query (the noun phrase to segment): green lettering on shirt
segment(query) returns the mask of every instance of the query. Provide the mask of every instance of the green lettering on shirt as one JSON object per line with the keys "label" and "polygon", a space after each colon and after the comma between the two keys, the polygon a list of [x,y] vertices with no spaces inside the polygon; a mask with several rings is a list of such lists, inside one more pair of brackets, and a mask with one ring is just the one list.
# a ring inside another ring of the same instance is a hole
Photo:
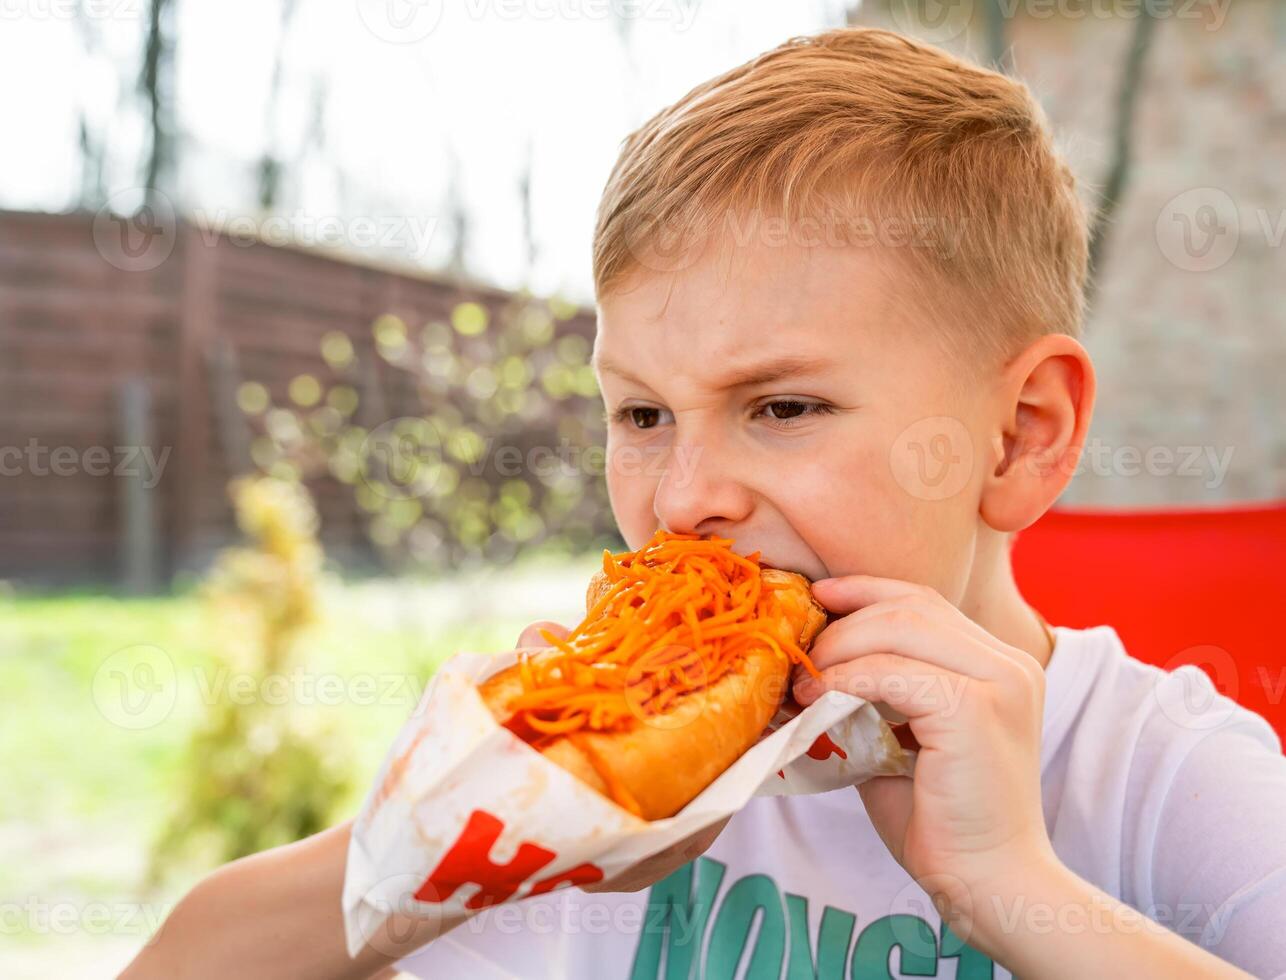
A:
{"label": "green lettering on shirt", "polygon": [[968,945],[953,932],[947,922],[943,921],[941,927],[940,958],[957,958],[956,980],[991,980],[994,976],[994,964],[986,955]]}
{"label": "green lettering on shirt", "polygon": [[[663,949],[665,953],[665,980],[688,980],[693,974],[693,966],[697,963],[707,922],[726,869],[726,864],[703,857],[680,867],[650,888],[648,905],[631,973],[632,980],[658,980]],[[693,890],[693,877],[697,880],[695,896]]]}
{"label": "green lettering on shirt", "polygon": [[891,952],[896,948],[901,950],[900,972],[912,976],[934,976],[937,972],[937,936],[925,920],[911,914],[896,914],[882,917],[869,924],[859,936],[851,966],[851,977],[855,980],[893,980],[890,965]]}
{"label": "green lettering on shirt", "polygon": [[856,919],[854,915],[829,906],[824,907],[819,929],[816,956],[813,955],[808,928],[808,903],[805,897],[787,893],[786,900],[789,924],[789,957],[787,965],[786,980],[842,980]]}
{"label": "green lettering on shirt", "polygon": [[[907,913],[883,916],[863,927],[849,953],[857,923],[854,913],[824,905],[814,945],[810,934],[807,897],[794,894],[783,895],[772,876],[749,874],[732,882],[720,898],[727,865],[705,857],[683,866],[652,886],[630,975],[632,980],[689,980],[699,977],[715,980],[734,977],[749,955],[744,976],[750,980],[777,979],[784,969],[786,980],[842,980],[846,974],[854,980],[892,980],[895,971],[906,976],[936,976],[942,960],[955,959],[957,980],[993,980],[995,967],[988,957],[965,943],[942,922],[940,938],[928,921]],[[895,949],[900,954],[896,966],[891,962]]]}
{"label": "green lettering on shirt", "polygon": [[718,915],[713,926],[703,976],[709,980],[732,980],[746,947],[754,920],[759,917],[760,925],[745,980],[778,980],[785,952],[786,931],[781,895],[772,878],[762,874],[753,874],[741,878],[731,887],[721,903]]}

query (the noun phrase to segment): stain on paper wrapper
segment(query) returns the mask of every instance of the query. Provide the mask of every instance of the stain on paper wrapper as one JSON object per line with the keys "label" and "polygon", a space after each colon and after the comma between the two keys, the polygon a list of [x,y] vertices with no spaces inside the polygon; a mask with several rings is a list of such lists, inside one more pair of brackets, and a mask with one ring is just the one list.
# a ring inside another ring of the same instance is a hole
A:
{"label": "stain on paper wrapper", "polygon": [[517,650],[500,655],[460,653],[442,666],[396,738],[353,826],[342,898],[348,954],[355,956],[392,913],[457,916],[503,902],[608,878],[741,809],[752,796],[827,792],[877,775],[909,774],[913,763],[871,704],[851,695],[831,691],[805,709],[779,712],[772,730],[675,816],[648,822],[626,812],[496,724],[477,691],[478,683],[517,660]]}

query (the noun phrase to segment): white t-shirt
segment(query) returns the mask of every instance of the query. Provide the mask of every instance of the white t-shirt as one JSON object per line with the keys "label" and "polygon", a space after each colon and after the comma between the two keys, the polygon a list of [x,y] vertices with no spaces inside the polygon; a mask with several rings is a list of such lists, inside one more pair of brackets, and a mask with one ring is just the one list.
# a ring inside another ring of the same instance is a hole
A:
{"label": "white t-shirt", "polygon": [[[1042,788],[1047,829],[1060,860],[1088,881],[1258,977],[1286,977],[1286,756],[1266,721],[1219,694],[1196,666],[1168,673],[1129,658],[1114,630],[1103,626],[1085,630],[1056,628],[1056,646],[1048,667],[1043,731]],[[707,853],[647,890],[630,894],[590,894],[574,888],[486,910],[398,963],[399,969],[423,978],[723,978],[1009,977],[1010,973],[947,933],[928,898],[881,844],[853,788],[818,795],[756,798],[731,821]],[[1004,909],[1031,928],[1061,928],[1033,895],[1029,902]],[[1061,924],[1088,930],[1098,927],[1094,919]]]}

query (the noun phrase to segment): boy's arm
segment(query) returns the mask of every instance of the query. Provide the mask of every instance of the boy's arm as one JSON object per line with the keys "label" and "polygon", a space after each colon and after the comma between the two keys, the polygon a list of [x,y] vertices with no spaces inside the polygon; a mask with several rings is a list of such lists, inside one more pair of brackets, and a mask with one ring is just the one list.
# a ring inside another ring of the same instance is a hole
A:
{"label": "boy's arm", "polygon": [[299,977],[316,980],[364,980],[381,975],[391,965],[459,923],[392,915],[356,958],[350,959],[346,949],[341,904],[343,882],[352,820],[297,842],[232,862],[200,881],[178,904],[149,943],[122,974],[122,980],[179,980],[234,977],[238,980]]}
{"label": "boy's arm", "polygon": [[977,883],[970,921],[965,925],[969,944],[990,956],[1016,976],[1076,980],[1094,976],[1244,978],[1252,976],[1184,938],[1080,878],[1050,854],[1050,860],[1009,875],[1008,879]]}

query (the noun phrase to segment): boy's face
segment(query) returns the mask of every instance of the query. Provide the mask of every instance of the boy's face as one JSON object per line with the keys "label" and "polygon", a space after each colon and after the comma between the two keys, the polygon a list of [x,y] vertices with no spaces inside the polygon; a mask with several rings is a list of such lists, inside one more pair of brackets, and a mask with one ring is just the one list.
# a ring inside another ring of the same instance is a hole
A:
{"label": "boy's face", "polygon": [[861,573],[923,583],[959,603],[968,584],[979,520],[979,499],[987,458],[994,460],[987,418],[995,377],[950,357],[914,302],[917,284],[886,255],[873,248],[758,244],[708,250],[697,262],[675,274],[637,274],[624,288],[601,298],[595,362],[609,420],[607,445],[608,487],[616,519],[630,549],[640,548],[657,528],[732,537],[739,552],[761,551],[765,562],[816,578]]}

